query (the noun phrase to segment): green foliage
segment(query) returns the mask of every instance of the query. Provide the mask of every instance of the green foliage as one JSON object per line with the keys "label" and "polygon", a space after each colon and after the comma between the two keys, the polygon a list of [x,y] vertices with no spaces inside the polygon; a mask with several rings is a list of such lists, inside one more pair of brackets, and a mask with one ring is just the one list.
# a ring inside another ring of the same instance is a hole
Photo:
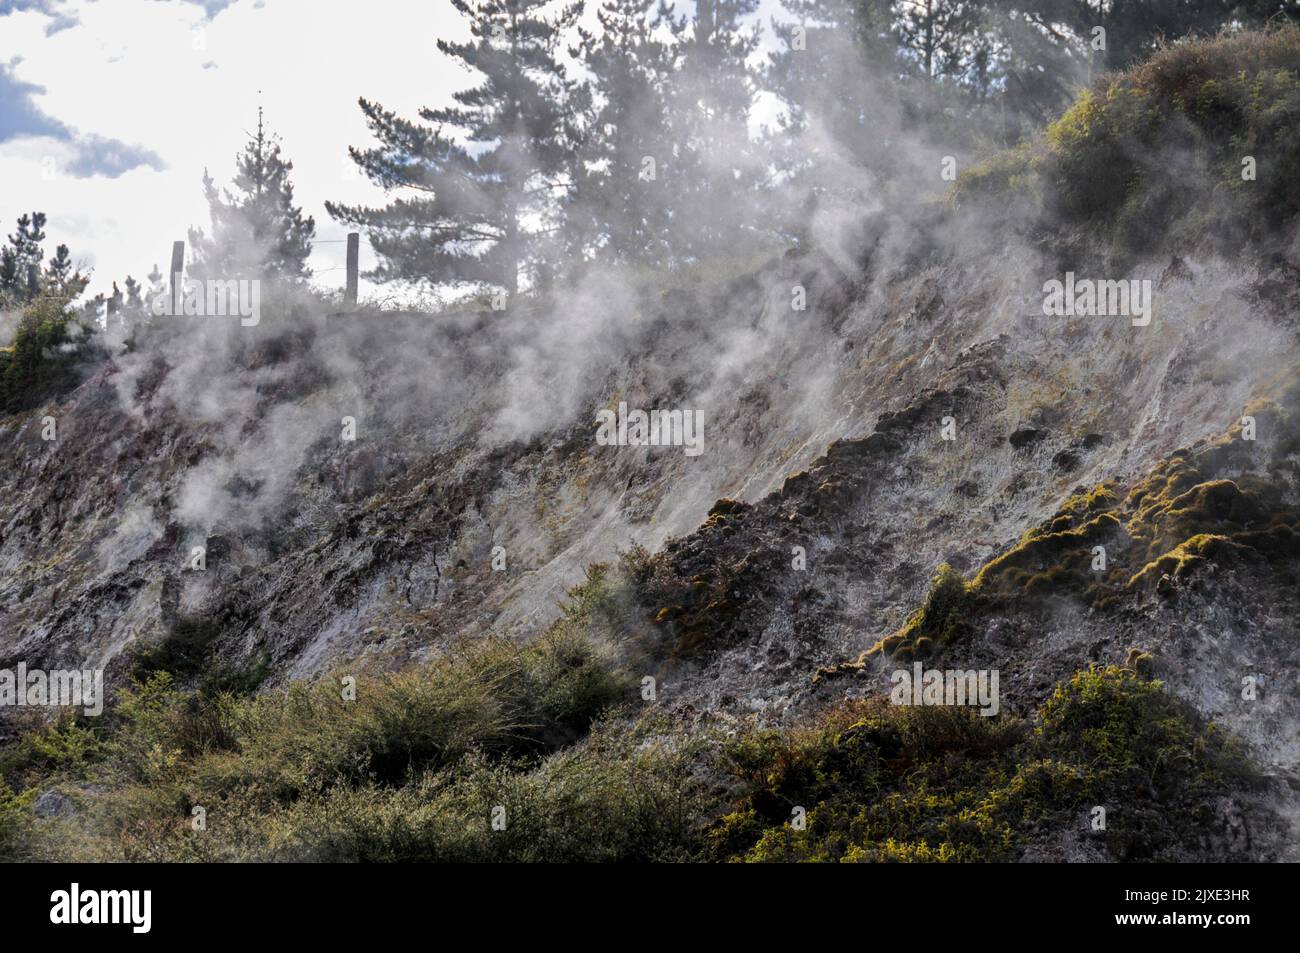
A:
{"label": "green foliage", "polygon": [[655,35],[655,0],[604,0],[594,12],[601,28],[592,32],[579,25],[580,54],[590,74],[590,83],[575,99],[575,107],[584,111],[587,133],[576,146],[574,192],[564,215],[570,253],[580,257],[592,251],[607,263],[658,267],[668,263],[672,233],[669,208],[658,193],[647,188],[642,176],[643,157],[655,155],[670,135],[668,106],[663,94],[679,58],[675,51]]}
{"label": "green foliage", "polygon": [[[192,849],[215,849],[222,856],[351,856],[376,824],[392,835],[370,851],[402,853],[396,842],[408,802],[437,790],[442,809],[414,811],[411,824],[426,815],[432,827],[421,827],[420,856],[512,856],[526,852],[524,841],[498,837],[462,844],[464,832],[446,831],[445,819],[468,815],[484,797],[509,798],[522,812],[544,807],[570,826],[563,836],[553,829],[529,849],[624,858],[658,854],[681,840],[685,814],[651,814],[690,787],[665,782],[658,766],[675,764],[685,748],[662,751],[603,733],[587,737],[598,717],[633,699],[636,683],[612,634],[622,597],[617,580],[598,564],[571,593],[561,618],[532,644],[490,640],[460,646],[436,662],[397,673],[355,675],[355,695],[341,672],[279,692],[244,698],[209,686],[186,690],[172,671],[155,669],[118,695],[97,731],[74,722],[30,730],[0,761],[7,774],[102,788],[74,819],[49,822],[41,835],[48,856],[188,858]],[[209,631],[204,626],[148,657],[186,671],[206,659]],[[225,818],[222,835],[200,844],[186,839],[188,811],[198,803]],[[585,812],[606,817],[607,837],[592,842],[578,820]],[[618,847],[613,836],[628,815],[640,816]],[[551,803],[559,791],[570,805]],[[320,824],[318,835],[299,826]]]}
{"label": "green foliage", "polygon": [[307,261],[315,234],[315,221],[294,204],[294,191],[290,177],[294,164],[283,156],[277,137],[265,131],[260,110],[257,130],[237,158],[233,192],[217,188],[212,178],[204,171],[203,190],[210,212],[212,236],[191,228],[188,239],[194,255],[190,267],[191,277],[219,279],[246,278],[272,282],[295,282],[311,277]]}
{"label": "green foliage", "polygon": [[4,779],[0,777],[0,860],[20,859],[31,823],[31,807],[38,793],[34,789],[17,792],[12,791]]}
{"label": "green foliage", "polygon": [[[1176,450],[1120,496],[1113,485],[1103,485],[1071,495],[1051,519],[1024,534],[1017,544],[982,567],[971,584],[972,596],[985,606],[1067,597],[1101,609],[1113,604],[1126,594],[1169,590],[1171,582],[1181,582],[1209,563],[1270,569],[1289,582],[1300,563],[1300,512],[1291,501],[1286,475],[1300,435],[1300,386],[1290,384],[1272,399],[1255,401],[1245,409],[1269,437],[1258,443],[1240,440],[1239,425],[1202,448]],[[1094,566],[1096,546],[1105,547],[1106,567]]]}
{"label": "green foliage", "polygon": [[164,672],[181,682],[194,683],[200,690],[210,693],[250,694],[270,675],[269,657],[263,654],[247,662],[235,663],[223,660],[217,653],[217,643],[222,629],[215,620],[198,617],[180,617],[173,622],[160,640],[152,643],[135,643],[130,650],[133,676],[138,680],[145,680],[155,673]]}
{"label": "green foliage", "polygon": [[1060,684],[1041,709],[1041,722],[1037,730],[1049,752],[1077,759],[1090,766],[1094,782],[1124,786],[1161,787],[1159,794],[1166,796],[1231,777],[1247,778],[1245,764],[1235,747],[1225,744],[1212,729],[1189,715],[1187,708],[1162,690],[1161,682],[1146,679],[1135,671],[1115,666],[1078,672],[1068,682]]}
{"label": "green foliage", "polygon": [[102,750],[100,733],[82,716],[62,718],[52,724],[44,724],[20,734],[17,744],[0,753],[0,775],[12,777],[20,773],[37,772],[81,771],[98,758]]}
{"label": "green foliage", "polygon": [[[988,780],[1008,770],[1005,757],[1022,730],[1015,723],[982,718],[967,709],[894,707],[877,700],[836,709],[824,722],[786,736],[771,731],[733,743],[726,752],[734,772],[750,791],[740,809],[708,833],[714,856],[759,861],[821,861],[887,859],[879,850],[892,843],[886,854],[934,851],[944,859],[999,859],[1008,849],[1010,832],[1004,823],[975,815]],[[791,823],[796,806],[807,811],[803,830]]]}
{"label": "green foliage", "polygon": [[[186,693],[163,672],[119,695],[102,732],[67,723],[45,727],[0,766],[33,789],[20,797],[0,789],[0,843],[44,859],[375,861],[963,861],[1016,859],[1045,830],[1053,840],[1075,829],[1086,838],[1088,807],[1122,800],[1126,808],[1099,843],[1116,857],[1179,857],[1203,828],[1206,805],[1256,783],[1239,748],[1152,682],[1124,668],[1090,669],[1058,687],[1033,721],[980,715],[970,708],[892,706],[881,698],[849,703],[800,728],[743,727],[728,738],[660,716],[598,719],[615,697],[574,690],[534,693],[577,657],[579,673],[592,657],[573,648],[571,632],[534,650],[493,644],[408,672],[358,682],[356,702],[345,702],[334,678],[253,699]],[[32,791],[54,784],[75,793],[71,816],[34,820],[30,811]],[[199,835],[187,823],[196,804],[207,811],[208,829]],[[574,724],[590,724],[584,736],[562,743]],[[793,824],[797,807],[806,811],[806,827]]]}
{"label": "green foliage", "polygon": [[1119,501],[1111,485],[1105,484],[1099,484],[1092,489],[1077,493],[1067,499],[1060,508],[1061,514],[1075,518],[1092,515],[1110,509]]}
{"label": "green foliage", "polygon": [[146,678],[154,672],[166,672],[182,680],[192,677],[202,671],[211,660],[210,652],[213,641],[220,635],[220,627],[212,620],[192,618],[180,618],[174,622],[162,639],[155,643],[138,645],[133,652],[133,667],[138,678]]}
{"label": "green foliage", "polygon": [[[46,264],[42,265],[44,253],[41,243],[45,240],[46,215],[38,211],[18,216],[15,233],[7,235],[7,244],[0,246],[0,310],[17,309],[41,298],[56,298],[66,302],[79,296],[89,281],[74,269],[68,245],[60,244]],[[34,290],[31,281],[34,272],[36,281]]]}
{"label": "green foliage", "polygon": [[[361,171],[386,191],[398,191],[391,204],[381,209],[326,203],[332,217],[367,229],[372,246],[381,259],[378,277],[448,283],[463,282],[496,286],[513,295],[519,290],[520,270],[542,268],[550,239],[546,226],[554,211],[551,195],[556,195],[572,160],[573,128],[562,98],[568,81],[559,48],[562,36],[578,19],[580,4],[563,4],[548,10],[550,0],[452,0],[452,4],[466,20],[469,41],[437,40],[438,50],[483,77],[476,86],[453,93],[456,106],[422,109],[419,121],[405,119],[373,102],[358,100],[368,126],[379,142],[374,148],[350,150]],[[484,148],[466,149],[465,142],[484,144]]]}
{"label": "green foliage", "polygon": [[27,305],[19,321],[11,348],[0,348],[0,410],[18,410],[34,406],[70,381],[76,343],[84,336],[84,330],[61,298],[42,297]]}
{"label": "green foliage", "polygon": [[[1168,45],[1135,69],[1105,77],[1084,93],[1039,139],[989,160],[960,176],[952,197],[959,204],[1029,192],[1040,194],[1050,215],[1073,225],[1105,225],[1124,250],[1138,253],[1170,238],[1192,242],[1210,236],[1229,247],[1268,237],[1298,215],[1300,200],[1293,185],[1300,173],[1300,129],[1293,119],[1300,106],[1300,27],[1289,23],[1268,30],[1230,34]],[[1243,178],[1243,158],[1253,157],[1256,178]]]}
{"label": "green foliage", "polygon": [[[1238,749],[1185,705],[1131,671],[1114,667],[1078,673],[1055,692],[1031,723],[1009,718],[984,718],[968,708],[891,706],[878,701],[854,703],[832,712],[825,720],[797,732],[761,732],[740,737],[725,751],[730,770],[745,791],[742,801],[708,831],[708,857],[751,861],[931,862],[1015,860],[1042,830],[1088,837],[1087,808],[1123,800],[1129,820],[1114,818],[1101,843],[1117,858],[1175,856],[1195,839],[1204,805],[1215,796],[1251,786],[1255,781]],[[804,828],[792,823],[796,806],[807,812]]]}
{"label": "green foliage", "polygon": [[1102,505],[1105,496],[1088,503],[1075,496],[1069,500],[1048,527],[1027,531],[1015,546],[982,567],[973,584],[982,597],[996,601],[1015,596],[1041,597],[1063,595],[1088,601],[1098,599],[1111,592],[1109,585],[1119,568],[1103,574],[1093,569],[1093,547],[1110,544],[1119,531],[1121,522],[1110,512],[1102,512],[1092,517],[1088,507]]}
{"label": "green foliage", "polygon": [[971,589],[964,577],[946,562],[937,567],[924,601],[912,614],[901,629],[877,643],[866,655],[883,652],[900,659],[923,656],[960,636],[971,601]]}
{"label": "green foliage", "polygon": [[1037,159],[1039,153],[1034,144],[1026,142],[995,154],[972,166],[960,174],[953,191],[953,200],[959,204],[990,196],[1006,197],[1036,193],[1039,186]]}
{"label": "green foliage", "polygon": [[686,859],[697,838],[696,819],[703,806],[698,783],[691,777],[689,751],[654,743],[622,728],[603,727],[581,745],[552,755],[532,768],[507,761],[493,761],[476,752],[446,771],[427,774],[412,784],[395,790],[372,787],[338,789],[321,798],[299,802],[272,825],[269,854],[273,859],[298,860],[494,862],[544,861],[549,862],[657,861]]}

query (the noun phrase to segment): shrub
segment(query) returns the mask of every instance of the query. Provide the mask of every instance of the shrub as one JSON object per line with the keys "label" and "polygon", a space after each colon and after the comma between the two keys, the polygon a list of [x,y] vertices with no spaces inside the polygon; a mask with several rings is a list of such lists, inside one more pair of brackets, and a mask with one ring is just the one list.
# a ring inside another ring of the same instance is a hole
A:
{"label": "shrub", "polygon": [[[355,696],[344,697],[338,674],[249,698],[203,686],[195,691],[159,664],[190,673],[210,654],[207,627],[177,627],[179,633],[136,661],[148,673],[118,695],[96,732],[72,722],[31,729],[6,756],[5,766],[44,780],[61,777],[100,788],[76,819],[45,825],[42,843],[48,857],[166,859],[209,851],[217,860],[266,855],[268,844],[292,844],[284,850],[347,854],[353,848],[293,845],[295,825],[308,816],[353,818],[360,825],[382,824],[399,840],[399,806],[436,781],[448,811],[472,802],[470,784],[518,776],[517,791],[540,802],[545,785],[559,785],[578,799],[577,763],[586,758],[611,787],[636,781],[623,773],[654,765],[628,749],[629,761],[600,767],[609,758],[594,744],[566,751],[552,763],[546,756],[583,739],[599,716],[631,698],[636,682],[628,672],[614,630],[623,594],[601,566],[592,568],[585,583],[572,589],[562,617],[534,642],[521,645],[499,639],[465,643],[430,664],[391,674],[356,674]],[[220,814],[226,836],[191,842],[186,820],[195,804]],[[628,806],[638,791],[590,792],[592,798],[608,797],[614,814]],[[356,792],[383,792],[372,811],[362,812]],[[579,851],[576,825],[571,838],[555,851]],[[426,830],[420,850],[432,852]]]}
{"label": "shrub", "polygon": [[71,348],[84,334],[84,330],[61,298],[39,298],[25,309],[16,329],[12,347],[0,349],[0,409],[19,410],[34,406],[50,394],[68,383],[72,361]]}
{"label": "shrub", "polygon": [[31,822],[31,808],[37,794],[35,789],[16,792],[12,791],[4,779],[0,777],[0,861],[20,860],[24,851]]}
{"label": "shrub", "polygon": [[[1300,175],[1300,128],[1293,120],[1300,106],[1300,26],[1285,24],[1263,31],[1248,31],[1170,44],[1132,70],[1103,77],[1037,139],[974,166],[960,177],[951,196],[957,205],[1033,194],[1043,200],[1046,219],[1081,225],[1105,224],[1126,250],[1141,253],[1168,236],[1192,242],[1210,235],[1228,247],[1263,239],[1300,214],[1300,201],[1293,184]],[[1242,179],[1244,156],[1255,159],[1256,179]]]}
{"label": "shrub", "polygon": [[[879,700],[849,704],[801,730],[749,732],[727,746],[723,765],[741,785],[743,797],[708,833],[707,857],[753,861],[939,861],[1006,860],[1017,858],[1041,828],[1087,836],[1081,818],[1089,805],[1125,803],[1124,815],[1113,820],[1102,843],[1119,859],[1175,857],[1200,849],[1205,807],[1224,794],[1247,789],[1256,783],[1238,746],[1155,683],[1115,667],[1081,672],[1059,686],[1031,723],[1008,717],[984,718],[966,708],[890,706]],[[790,824],[795,806],[807,812],[802,830]]]}
{"label": "shrub", "polygon": [[1113,666],[1078,672],[1067,682],[1058,685],[1041,710],[1041,722],[1037,730],[1049,752],[1068,755],[1091,766],[1100,781],[1125,786],[1141,785],[1163,796],[1221,781],[1254,782],[1241,752],[1181,702],[1164,692],[1159,681],[1148,680],[1134,670]]}
{"label": "shrub", "polygon": [[[335,676],[250,698],[183,689],[164,671],[120,693],[96,731],[71,719],[30,732],[3,763],[7,777],[22,773],[26,794],[0,787],[0,848],[6,855],[68,860],[631,861],[702,859],[762,861],[959,861],[1015,859],[1042,829],[1082,832],[1085,807],[1122,800],[1126,807],[1103,841],[1113,856],[1161,859],[1195,850],[1207,805],[1253,781],[1237,748],[1183,705],[1128,669],[1089,669],[1059,686],[1034,720],[982,716],[968,707],[895,707],[882,698],[847,703],[800,727],[768,728],[743,723],[729,739],[713,729],[651,713],[633,720],[615,708],[635,686],[612,643],[591,633],[616,591],[598,570],[575,592],[563,617],[532,645],[493,641],[467,644],[438,661],[394,674],[358,677],[355,700],[345,700]],[[72,794],[76,808],[66,816],[33,819],[30,793],[57,781]],[[196,805],[207,811],[207,830],[196,833],[188,823]],[[935,598],[935,619],[949,619],[944,598]],[[804,808],[806,826],[794,827],[795,808]]]}

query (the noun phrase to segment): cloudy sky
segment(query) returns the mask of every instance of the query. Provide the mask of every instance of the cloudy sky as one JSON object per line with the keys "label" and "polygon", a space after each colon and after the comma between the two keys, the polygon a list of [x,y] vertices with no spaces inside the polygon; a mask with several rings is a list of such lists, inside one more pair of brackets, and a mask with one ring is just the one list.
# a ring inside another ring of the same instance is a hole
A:
{"label": "cloudy sky", "polygon": [[[187,227],[208,225],[200,184],[205,167],[222,183],[233,174],[234,159],[256,122],[259,103],[295,168],[296,197],[317,223],[318,244],[311,263],[322,286],[342,285],[345,228],[325,215],[324,200],[380,202],[383,194],[357,175],[345,149],[370,142],[356,100],[363,95],[414,119],[417,108],[442,102],[474,77],[436,51],[436,38],[464,39],[469,33],[447,0],[16,0],[0,0],[0,226],[8,234],[18,214],[35,209],[48,213],[46,252],[62,241],[94,274],[92,293],[129,274],[141,280],[155,263],[164,271],[172,240],[184,238]],[[373,265],[363,242],[362,270]]]}

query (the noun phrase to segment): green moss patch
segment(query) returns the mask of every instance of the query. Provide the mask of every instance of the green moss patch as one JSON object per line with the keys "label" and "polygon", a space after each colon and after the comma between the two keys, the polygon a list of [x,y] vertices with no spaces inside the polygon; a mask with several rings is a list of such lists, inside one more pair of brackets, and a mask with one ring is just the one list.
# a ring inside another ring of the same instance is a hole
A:
{"label": "green moss patch", "polygon": [[944,645],[959,637],[967,621],[967,614],[972,601],[970,588],[964,577],[945,562],[937,568],[924,601],[912,614],[902,628],[883,639],[865,653],[860,662],[879,652],[901,661],[927,657]]}

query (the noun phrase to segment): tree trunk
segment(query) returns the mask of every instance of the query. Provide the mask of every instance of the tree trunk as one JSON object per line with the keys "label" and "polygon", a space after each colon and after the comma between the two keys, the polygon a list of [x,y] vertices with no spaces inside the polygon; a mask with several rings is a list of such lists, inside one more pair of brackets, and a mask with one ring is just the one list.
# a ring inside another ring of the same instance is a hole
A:
{"label": "tree trunk", "polygon": [[505,287],[511,299],[517,294],[518,286],[519,258],[520,260],[518,241],[519,233],[517,208],[512,205],[507,211],[506,225],[504,241],[505,251]]}
{"label": "tree trunk", "polygon": [[927,83],[932,83],[933,79],[934,28],[934,18],[932,0],[926,0],[925,7],[926,11],[925,30],[926,35],[925,44],[925,67]]}

